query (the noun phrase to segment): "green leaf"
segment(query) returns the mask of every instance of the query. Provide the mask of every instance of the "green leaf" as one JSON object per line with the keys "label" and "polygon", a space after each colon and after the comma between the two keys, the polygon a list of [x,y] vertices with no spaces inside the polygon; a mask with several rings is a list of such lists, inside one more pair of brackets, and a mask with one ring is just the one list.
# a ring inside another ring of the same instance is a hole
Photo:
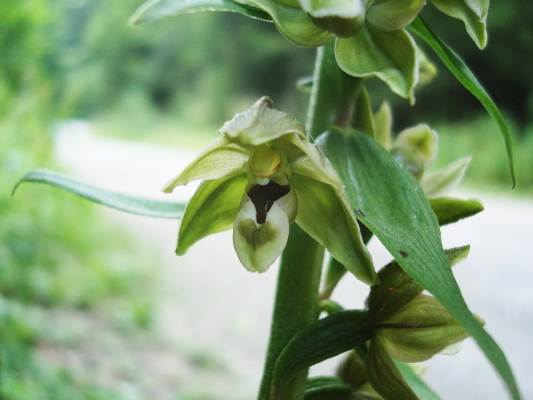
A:
{"label": "green leaf", "polygon": [[344,182],[349,200],[356,211],[356,215],[380,240],[401,266],[415,281],[434,295],[437,299],[461,324],[476,341],[507,384],[514,399],[520,398],[514,378],[505,356],[499,347],[469,310],[452,273],[442,247],[439,227],[435,216],[419,185],[409,173],[399,166],[390,153],[366,135],[352,130],[348,136],[338,129],[332,129],[317,139],[317,144],[321,145],[326,155],[333,164]]}
{"label": "green leaf", "polygon": [[405,363],[399,361],[393,360],[405,380],[420,399],[427,400],[442,400],[415,372],[412,367]]}
{"label": "green leaf", "polygon": [[371,77],[375,76],[387,83],[393,92],[414,102],[414,91],[418,78],[418,57],[415,44],[412,38],[404,29],[388,32],[373,28],[366,24],[357,35],[347,38],[337,38],[336,43],[335,53],[338,64],[347,74],[358,77]]}
{"label": "green leaf", "polygon": [[486,20],[488,8],[488,0],[487,2],[487,7],[472,7],[471,3],[480,3],[480,0],[432,0],[433,4],[442,12],[452,17],[463,21],[469,35],[480,49],[483,49],[487,43]]}
{"label": "green leaf", "polygon": [[199,240],[211,234],[230,229],[233,225],[239,212],[241,200],[244,194],[247,181],[246,173],[234,176],[202,182],[186,207],[179,231],[176,253],[180,255],[184,254],[188,248]]}
{"label": "green leaf", "polygon": [[420,182],[421,187],[428,198],[434,198],[444,196],[452,192],[462,179],[471,160],[471,156],[460,158],[437,170],[424,174]]}
{"label": "green leaf", "polygon": [[298,8],[287,7],[269,0],[242,0],[240,4],[244,3],[260,9],[269,14],[274,22],[278,30],[289,40],[298,45],[306,47],[316,47],[321,46],[333,39],[333,35],[326,31],[316,26],[312,21],[308,14]]}
{"label": "green leaf", "polygon": [[298,198],[298,213],[295,221],[311,236],[328,250],[333,257],[337,260],[358,279],[368,284],[376,284],[376,275],[370,255],[363,243],[357,223],[353,216],[347,215],[344,207],[332,186],[298,174],[293,174],[291,181]]}
{"label": "green leaf", "polygon": [[183,215],[185,204],[174,202],[153,200],[141,197],[128,195],[104,189],[85,183],[66,175],[54,171],[46,170],[37,170],[27,174],[20,179],[13,190],[13,195],[20,184],[24,182],[29,182],[42,183],[57,187],[99,204],[112,208],[134,214],[148,216],[157,218],[180,219]]}
{"label": "green leaf", "polygon": [[429,203],[437,218],[439,225],[446,225],[474,215],[484,210],[483,205],[477,200],[473,199],[465,200],[446,197],[441,197],[443,198],[429,199]]}
{"label": "green leaf", "polygon": [[368,379],[373,389],[386,400],[418,400],[418,397],[409,386],[385,349],[379,336],[372,340],[366,359],[366,368]]}
{"label": "green leaf", "polygon": [[446,66],[466,89],[470,91],[482,104],[498,126],[504,140],[508,159],[513,189],[516,185],[516,180],[514,166],[513,155],[509,130],[503,117],[497,106],[470,70],[459,56],[434,33],[419,15],[408,27],[410,31],[414,32],[424,40],[437,54]]}
{"label": "green leaf", "polygon": [[332,377],[315,377],[307,380],[303,400],[352,400],[352,391],[351,387],[340,380]]}
{"label": "green leaf", "polygon": [[271,19],[269,15],[263,11],[255,7],[246,4],[242,4],[229,0],[151,0],[141,5],[130,18],[129,23],[133,25],[141,23],[155,21],[165,17],[183,15],[181,14],[192,13],[203,11],[215,11],[236,12],[254,18],[270,21]]}
{"label": "green leaf", "polygon": [[299,371],[304,370],[315,364],[340,354],[360,345],[370,339],[372,335],[372,329],[366,313],[358,310],[350,310],[335,313],[315,322],[294,336],[284,349],[278,359],[273,373],[272,390],[272,400],[278,400],[283,399],[283,388]]}

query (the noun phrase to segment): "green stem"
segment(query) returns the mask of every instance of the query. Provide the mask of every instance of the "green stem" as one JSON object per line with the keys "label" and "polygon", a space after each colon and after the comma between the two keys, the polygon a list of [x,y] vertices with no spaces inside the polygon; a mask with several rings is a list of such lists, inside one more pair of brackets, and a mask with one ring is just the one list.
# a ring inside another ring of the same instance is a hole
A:
{"label": "green stem", "polygon": [[[324,253],[324,248],[303,231],[297,224],[292,224],[287,245],[283,253],[281,261],[268,350],[259,396],[259,400],[270,400],[271,378],[277,358],[286,345],[294,335],[316,320],[318,316],[318,292]],[[283,400],[294,400],[302,398],[307,372],[301,374],[292,381]]]}
{"label": "green stem", "polygon": [[[296,223],[291,226],[288,242],[282,255],[268,349],[258,400],[282,400],[271,398],[271,384],[272,376],[278,356],[294,335],[318,319],[318,293],[325,249],[300,228]],[[337,65],[334,54],[334,41],[318,49],[313,80],[313,85],[307,118],[307,132],[311,137],[315,137],[340,120],[349,119],[360,87],[360,80],[346,75]],[[303,371],[284,389],[283,400],[302,400],[308,371]]]}

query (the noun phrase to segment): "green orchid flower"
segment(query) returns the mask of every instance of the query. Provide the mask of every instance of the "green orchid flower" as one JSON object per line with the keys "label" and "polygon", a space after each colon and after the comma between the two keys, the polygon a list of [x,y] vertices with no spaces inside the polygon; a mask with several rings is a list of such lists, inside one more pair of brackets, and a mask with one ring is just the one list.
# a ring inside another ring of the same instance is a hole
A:
{"label": "green orchid flower", "polygon": [[233,228],[233,242],[237,255],[245,268],[253,272],[265,272],[281,253],[286,245],[290,224],[296,222],[311,236],[328,249],[331,254],[361,281],[370,284],[378,282],[369,253],[361,240],[360,230],[338,174],[317,146],[308,141],[304,127],[291,116],[272,108],[272,101],[267,97],[262,97],[248,110],[238,114],[231,120],[225,123],[220,130],[223,136],[209,146],[178,176],[166,185],[164,192],[171,192],[176,187],[197,180],[204,180],[186,207],[178,236],[177,255],[184,254],[189,247],[202,238],[210,234]]}

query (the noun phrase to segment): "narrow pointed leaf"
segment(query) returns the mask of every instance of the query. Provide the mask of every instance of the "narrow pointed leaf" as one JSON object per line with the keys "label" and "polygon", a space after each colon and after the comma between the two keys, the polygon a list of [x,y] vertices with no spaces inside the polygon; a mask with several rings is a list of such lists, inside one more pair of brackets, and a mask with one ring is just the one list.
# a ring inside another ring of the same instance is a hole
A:
{"label": "narrow pointed leaf", "polygon": [[439,225],[445,225],[456,222],[462,219],[475,215],[484,210],[483,205],[477,200],[473,199],[465,200],[446,197],[441,197],[443,198],[429,199],[429,203],[437,218]]}
{"label": "narrow pointed leaf", "polygon": [[242,4],[229,0],[151,0],[141,5],[130,18],[129,23],[133,25],[141,23],[155,21],[165,17],[176,16],[188,13],[193,13],[203,11],[215,11],[236,12],[254,18],[265,20],[271,20],[269,15],[263,11],[253,6]]}
{"label": "narrow pointed leaf", "polygon": [[279,356],[273,373],[272,390],[272,400],[283,400],[283,388],[298,372],[306,369],[313,365],[347,351],[364,343],[372,337],[372,327],[365,312],[356,310],[348,310],[335,313],[313,323],[296,335],[287,345]]}
{"label": "narrow pointed leaf", "polygon": [[512,147],[509,130],[505,121],[497,106],[474,75],[459,56],[432,31],[422,18],[419,15],[408,27],[410,31],[414,32],[424,40],[437,54],[446,66],[454,75],[464,87],[468,90],[480,101],[499,128],[504,140],[508,159],[513,189],[516,184]]}
{"label": "narrow pointed leaf", "polygon": [[357,35],[347,38],[338,38],[336,42],[335,53],[338,64],[347,74],[358,77],[377,77],[386,83],[397,94],[414,102],[414,91],[418,78],[418,57],[415,44],[412,38],[404,29],[388,32],[382,31],[365,25]]}
{"label": "narrow pointed leaf", "polygon": [[317,143],[322,146],[326,156],[330,159],[344,182],[349,200],[356,211],[356,215],[380,240],[401,266],[415,281],[434,295],[439,301],[461,324],[476,341],[507,384],[514,399],[520,398],[514,377],[505,356],[499,347],[469,310],[452,273],[442,247],[439,226],[435,216],[419,185],[409,173],[399,166],[390,153],[366,135],[352,130],[349,136],[338,129],[332,129],[317,139]]}
{"label": "narrow pointed leaf", "polygon": [[374,390],[386,400],[420,400],[414,392],[409,386],[383,346],[379,336],[372,340],[366,359],[366,370],[368,379]]}
{"label": "narrow pointed leaf", "polygon": [[401,373],[404,379],[419,398],[425,400],[442,400],[416,373],[408,364],[393,360],[395,364]]}
{"label": "narrow pointed leaf", "polygon": [[199,240],[211,234],[231,229],[239,212],[240,204],[247,182],[246,174],[222,178],[217,180],[205,181],[200,185],[187,205],[180,228],[176,253],[180,255],[184,254],[188,248]]}
{"label": "narrow pointed leaf", "polygon": [[358,279],[368,284],[374,284],[378,281],[371,258],[364,244],[356,221],[353,216],[347,215],[342,203],[338,198],[333,186],[318,181],[298,174],[293,174],[292,183],[298,197],[298,211],[296,222],[311,236],[328,250],[333,257],[337,260]]}
{"label": "narrow pointed leaf", "polygon": [[22,182],[29,182],[42,183],[57,187],[99,204],[112,208],[134,214],[159,218],[178,219],[182,218],[185,207],[185,203],[153,200],[137,196],[128,195],[97,187],[83,182],[64,174],[48,170],[37,170],[27,174],[21,178],[13,190],[13,194]]}

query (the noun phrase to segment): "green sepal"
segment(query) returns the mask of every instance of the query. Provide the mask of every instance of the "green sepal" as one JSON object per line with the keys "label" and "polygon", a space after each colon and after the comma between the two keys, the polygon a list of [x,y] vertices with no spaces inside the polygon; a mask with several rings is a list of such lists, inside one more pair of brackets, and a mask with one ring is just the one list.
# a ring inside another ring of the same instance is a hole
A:
{"label": "green sepal", "polygon": [[292,174],[292,184],[298,199],[298,213],[296,221],[305,231],[328,250],[330,254],[358,279],[368,284],[376,284],[377,278],[371,258],[362,240],[357,222],[350,209],[346,207],[339,199],[339,195],[332,186],[298,174]]}
{"label": "green sepal", "polygon": [[184,254],[188,248],[199,240],[211,234],[231,229],[239,212],[241,200],[247,183],[247,176],[244,174],[224,178],[202,182],[187,205],[179,231],[176,253],[180,255]]}
{"label": "green sepal", "polygon": [[185,185],[196,180],[208,180],[217,179],[238,174],[242,174],[246,171],[244,165],[248,160],[251,149],[238,143],[232,142],[226,138],[222,137],[217,139],[202,151],[191,164],[188,165],[182,173],[165,185],[163,191],[170,194],[176,186]]}
{"label": "green sepal", "polygon": [[379,324],[379,334],[386,350],[391,357],[397,360],[410,363],[426,361],[450,345],[466,339],[469,335],[451,314],[433,297],[424,294],[420,294],[391,316]]}
{"label": "green sepal", "polygon": [[276,400],[283,399],[284,387],[298,372],[306,369],[313,365],[347,351],[364,343],[372,337],[373,330],[369,322],[367,313],[363,311],[352,310],[334,313],[313,323],[294,336],[281,353],[276,363],[273,374],[271,398]]}
{"label": "green sepal", "polygon": [[59,188],[96,203],[128,213],[158,218],[179,219],[184,215],[185,203],[178,202],[160,201],[121,193],[105,189],[83,182],[64,174],[53,171],[41,169],[29,173],[23,176],[17,183],[12,192],[13,195],[21,183],[30,182],[47,184]]}
{"label": "green sepal", "polygon": [[459,19],[463,21],[469,35],[480,49],[482,49],[486,46],[487,42],[486,21],[488,9],[488,0],[431,0],[437,9],[451,17]]}
{"label": "green sepal", "polygon": [[366,16],[368,23],[383,31],[394,31],[403,28],[410,23],[417,15],[425,3],[425,0],[374,0],[367,12]]}
{"label": "green sepal", "polygon": [[430,205],[435,214],[440,226],[445,225],[459,221],[459,220],[473,216],[484,210],[483,205],[477,200],[473,199],[465,200],[447,197],[440,197],[442,198],[429,199]]}
{"label": "green sepal", "polygon": [[243,0],[238,3],[247,4],[264,11],[270,15],[280,33],[295,44],[306,47],[318,47],[323,45],[333,39],[333,35],[326,31],[316,26],[312,21],[310,16],[302,10],[298,8],[287,7],[269,0]]}
{"label": "green sepal", "polygon": [[471,156],[460,158],[437,170],[427,173],[425,173],[420,182],[420,184],[427,198],[435,198],[447,195],[458,185],[464,176],[465,173],[471,160]]}
{"label": "green sepal", "polygon": [[319,376],[321,377],[314,377],[307,380],[303,400],[352,400],[352,392],[351,387],[340,380],[332,377]]}
{"label": "green sepal", "polygon": [[293,117],[288,114],[273,108],[273,102],[269,97],[263,96],[253,104],[251,108],[235,115],[231,120],[226,122],[219,130],[228,140],[237,142],[242,146],[258,146],[279,138],[286,135],[291,136],[298,136],[303,139],[307,138],[304,126]]}
{"label": "green sepal", "polygon": [[412,390],[407,383],[384,347],[381,339],[378,334],[371,342],[369,350],[366,359],[366,370],[369,381],[375,391],[386,400],[419,400],[418,396]]}
{"label": "green sepal", "polygon": [[336,42],[335,53],[338,64],[347,74],[358,77],[377,77],[389,85],[392,91],[414,103],[414,89],[418,80],[418,55],[414,41],[408,33],[403,29],[389,32],[381,31],[366,24],[357,35],[349,38],[338,38]]}
{"label": "green sepal", "polygon": [[242,4],[229,0],[150,0],[141,5],[129,19],[129,24],[134,25],[147,22],[155,21],[165,17],[176,16],[184,14],[205,11],[215,11],[234,12],[242,14],[246,16],[263,20],[270,21],[271,19],[269,15],[263,11],[253,6]]}

